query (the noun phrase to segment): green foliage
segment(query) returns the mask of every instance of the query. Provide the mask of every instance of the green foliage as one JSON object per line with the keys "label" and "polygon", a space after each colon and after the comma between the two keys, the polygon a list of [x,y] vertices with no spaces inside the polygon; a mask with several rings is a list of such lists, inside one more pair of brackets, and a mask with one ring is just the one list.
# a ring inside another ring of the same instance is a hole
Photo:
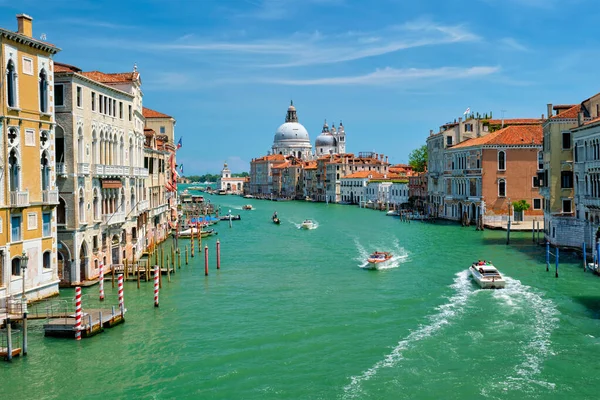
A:
{"label": "green foliage", "polygon": [[247,172],[243,172],[241,173],[232,173],[232,177],[248,177],[249,175],[249,173]]}
{"label": "green foliage", "polygon": [[[190,179],[190,181],[195,183],[200,182],[200,183],[207,182],[216,182],[220,179],[221,175],[219,174],[206,174],[202,175],[194,175],[186,176],[186,178]],[[232,177],[245,177],[249,176],[249,172],[244,172],[240,173],[232,174]]]}
{"label": "green foliage", "polygon": [[513,207],[515,212],[519,212],[526,211],[530,208],[530,204],[528,204],[526,200],[520,200],[518,201],[513,203]]}
{"label": "green foliage", "polygon": [[413,150],[409,155],[409,165],[412,167],[414,171],[419,172],[423,172],[426,167],[428,156],[427,145],[423,145],[418,148]]}

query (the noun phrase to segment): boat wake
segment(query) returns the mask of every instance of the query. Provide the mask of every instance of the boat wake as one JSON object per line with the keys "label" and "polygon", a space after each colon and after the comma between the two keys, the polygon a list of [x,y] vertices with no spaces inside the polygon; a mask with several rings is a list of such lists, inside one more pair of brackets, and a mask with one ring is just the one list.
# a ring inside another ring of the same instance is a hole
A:
{"label": "boat wake", "polygon": [[297,228],[298,229],[302,229],[313,230],[318,228],[319,227],[319,223],[315,220],[312,220],[313,224],[312,227],[308,228],[304,228],[302,227],[303,223],[298,223],[291,221],[290,222],[294,224]]}
{"label": "boat wake", "polygon": [[545,359],[553,354],[551,347],[551,335],[558,326],[559,321],[558,316],[559,312],[552,300],[544,298],[530,287],[523,284],[518,280],[506,276],[507,285],[503,290],[493,291],[493,297],[514,312],[532,314],[523,328],[526,332],[527,340],[520,341],[520,352],[517,356],[523,360],[503,377],[500,382],[492,383],[490,388],[484,387],[481,392],[482,395],[504,391],[518,390],[527,392],[533,390],[532,386],[543,387],[551,390],[555,388],[555,384],[536,379],[541,372]]}
{"label": "boat wake", "polygon": [[[395,239],[392,249],[392,259],[386,263],[382,266],[378,267],[379,270],[383,270],[397,268],[401,265],[400,264],[407,261],[409,256],[408,252],[402,247],[400,245],[399,241]],[[369,263],[366,260],[370,254],[360,243],[356,237],[354,240],[358,255],[355,259],[359,264],[357,265],[361,268],[367,268]]]}
{"label": "boat wake", "polygon": [[383,360],[379,361],[370,368],[358,375],[350,378],[350,383],[344,387],[344,393],[343,398],[359,398],[363,397],[363,393],[362,384],[375,376],[380,369],[393,367],[399,363],[403,358],[403,352],[409,348],[415,343],[428,338],[436,334],[445,326],[451,323],[451,321],[464,312],[466,303],[471,296],[480,290],[474,291],[468,276],[468,270],[457,273],[453,284],[449,286],[455,291],[452,296],[448,298],[448,302],[435,308],[438,312],[427,317],[429,323],[421,326],[399,342],[390,353],[385,356]]}

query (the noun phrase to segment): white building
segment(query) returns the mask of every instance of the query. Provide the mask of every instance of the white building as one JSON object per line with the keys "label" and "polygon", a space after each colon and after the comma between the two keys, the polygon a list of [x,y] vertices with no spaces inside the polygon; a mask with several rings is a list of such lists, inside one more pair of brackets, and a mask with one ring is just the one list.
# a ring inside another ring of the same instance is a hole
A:
{"label": "white building", "polygon": [[316,154],[317,157],[332,154],[345,154],[345,147],[346,139],[345,130],[341,122],[337,131],[334,123],[330,129],[326,121],[325,122],[321,133],[317,138],[315,142]]}
{"label": "white building", "polygon": [[239,194],[243,193],[244,187],[244,183],[248,180],[243,177],[232,177],[230,169],[228,167],[227,163],[224,163],[224,166],[221,172],[221,176],[217,184],[220,190],[232,194]]}
{"label": "white building", "polygon": [[340,195],[342,203],[357,204],[359,205],[365,201],[365,189],[369,180],[373,177],[373,174],[380,175],[380,174],[374,171],[360,171],[341,178],[340,181]]}
{"label": "white building", "polygon": [[304,126],[299,123],[296,109],[291,101],[291,104],[288,108],[285,123],[278,128],[275,134],[272,149],[272,154],[288,155],[292,155],[300,159],[308,160],[312,158],[312,147],[308,133]]}

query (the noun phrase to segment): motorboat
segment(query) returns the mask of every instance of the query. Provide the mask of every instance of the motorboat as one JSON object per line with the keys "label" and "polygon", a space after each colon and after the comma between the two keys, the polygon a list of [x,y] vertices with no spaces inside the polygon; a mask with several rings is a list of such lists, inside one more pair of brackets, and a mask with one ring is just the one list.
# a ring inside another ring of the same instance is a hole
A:
{"label": "motorboat", "polygon": [[253,206],[251,205],[245,205],[241,207],[243,208],[241,209],[246,210],[253,210]]}
{"label": "motorboat", "polygon": [[[194,237],[197,238],[199,230],[195,227],[193,227],[179,232],[179,238],[191,238],[193,232]],[[216,233],[214,229],[211,229],[207,230],[200,230],[200,233],[202,238],[214,235],[218,234]]]}
{"label": "motorboat", "polygon": [[242,197],[249,199],[255,198],[254,197],[254,196],[249,194]]}
{"label": "motorboat", "polygon": [[400,212],[397,210],[391,210],[386,213],[386,216],[400,216]]}
{"label": "motorboat", "polygon": [[315,225],[315,223],[311,220],[308,219],[304,221],[303,222],[300,227],[300,228],[309,230],[310,229],[314,229]]}
{"label": "motorboat", "polygon": [[505,287],[506,282],[503,277],[500,273],[492,263],[488,261],[479,261],[473,263],[469,269],[469,271],[472,277],[479,286],[484,289],[500,289]]}
{"label": "motorboat", "polygon": [[226,214],[228,215],[223,215],[219,216],[219,220],[223,221],[234,220],[241,220],[241,216],[239,214],[237,215]]}
{"label": "motorboat", "polygon": [[364,268],[369,269],[378,269],[382,267],[387,266],[394,256],[389,252],[381,252],[377,251],[369,255],[367,259],[367,263]]}

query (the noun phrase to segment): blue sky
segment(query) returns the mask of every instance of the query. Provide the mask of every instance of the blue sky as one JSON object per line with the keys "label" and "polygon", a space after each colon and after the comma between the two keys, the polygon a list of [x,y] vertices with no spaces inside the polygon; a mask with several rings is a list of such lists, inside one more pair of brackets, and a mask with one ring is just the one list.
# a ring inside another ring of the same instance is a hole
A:
{"label": "blue sky", "polygon": [[145,106],[174,116],[177,120],[176,141],[182,135],[184,146],[178,153],[178,162],[184,164],[185,174],[218,172],[226,159],[234,172],[248,171],[251,158],[267,154],[276,129],[283,122],[290,99],[294,100],[301,123],[308,129],[313,145],[324,119],[337,124],[341,119],[346,127],[348,152],[373,151],[388,154],[392,163],[407,162],[408,152],[424,143],[429,131],[462,115],[467,106],[476,112],[494,112],[494,116],[517,117],[541,117],[548,103],[576,103],[600,91],[597,69],[600,53],[600,9],[594,0],[474,0],[470,1],[338,0],[302,0],[76,1],[0,0],[0,27],[16,29],[15,14],[25,12],[34,18],[34,36],[46,34],[47,40],[63,49],[55,59],[88,70],[111,72],[131,71],[135,62],[142,76]]}

